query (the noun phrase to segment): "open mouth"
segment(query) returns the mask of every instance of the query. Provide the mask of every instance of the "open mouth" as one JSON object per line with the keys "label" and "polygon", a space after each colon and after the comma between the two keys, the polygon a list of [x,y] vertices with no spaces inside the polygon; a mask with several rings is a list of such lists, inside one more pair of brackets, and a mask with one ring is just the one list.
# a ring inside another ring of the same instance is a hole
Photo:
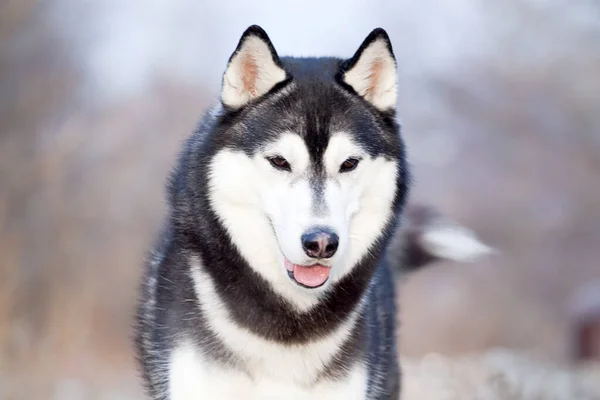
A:
{"label": "open mouth", "polygon": [[329,267],[318,264],[307,266],[295,264],[291,263],[289,260],[285,259],[285,264],[289,277],[300,286],[311,289],[317,288],[325,284],[329,277],[331,268]]}

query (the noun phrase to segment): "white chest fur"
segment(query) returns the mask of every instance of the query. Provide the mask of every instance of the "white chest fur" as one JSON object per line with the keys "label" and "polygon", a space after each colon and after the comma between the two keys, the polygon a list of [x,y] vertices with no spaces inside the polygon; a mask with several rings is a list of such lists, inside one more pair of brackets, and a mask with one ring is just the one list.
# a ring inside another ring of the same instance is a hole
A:
{"label": "white chest fur", "polygon": [[[274,400],[278,399],[295,400],[357,400],[365,398],[367,378],[363,366],[358,364],[344,379],[333,381],[324,380],[316,384],[310,385],[302,385],[289,380],[277,380],[267,376],[258,375],[251,377],[244,373],[234,369],[228,369],[209,362],[203,358],[201,353],[190,344],[185,344],[178,347],[172,354],[170,367],[169,400],[189,400],[220,399],[235,400],[239,399],[248,400]],[[283,372],[287,366],[281,365]]]}
{"label": "white chest fur", "polygon": [[301,400],[316,399],[339,400],[365,399],[367,377],[365,366],[357,362],[344,378],[332,380],[320,377],[324,369],[333,361],[341,346],[349,337],[356,323],[362,306],[362,301],[354,313],[328,335],[304,344],[284,344],[266,340],[234,322],[230,316],[229,311],[216,292],[211,277],[203,271],[197,259],[191,259],[190,270],[199,306],[209,327],[226,347],[244,364],[245,371],[233,368],[225,368],[213,362],[191,341],[180,338],[171,355],[169,366],[169,391],[171,400],[206,399],[239,399],[260,400],[279,399]]}

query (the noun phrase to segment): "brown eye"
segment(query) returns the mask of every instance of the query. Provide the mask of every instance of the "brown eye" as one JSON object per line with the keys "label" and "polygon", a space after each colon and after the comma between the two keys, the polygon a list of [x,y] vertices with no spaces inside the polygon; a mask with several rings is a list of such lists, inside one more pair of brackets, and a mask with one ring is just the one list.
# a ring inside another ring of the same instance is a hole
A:
{"label": "brown eye", "polygon": [[291,167],[287,160],[286,161],[283,157],[277,156],[272,157],[268,158],[268,160],[273,167],[279,170],[290,171],[291,171]]}
{"label": "brown eye", "polygon": [[354,170],[358,165],[360,160],[355,158],[349,158],[343,162],[340,167],[340,172],[348,172]]}

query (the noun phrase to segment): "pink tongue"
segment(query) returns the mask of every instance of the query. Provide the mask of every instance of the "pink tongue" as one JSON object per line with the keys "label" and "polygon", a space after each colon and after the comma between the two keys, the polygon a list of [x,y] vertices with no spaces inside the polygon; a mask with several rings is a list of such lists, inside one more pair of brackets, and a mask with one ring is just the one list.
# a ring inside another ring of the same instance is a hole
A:
{"label": "pink tongue", "polygon": [[305,266],[297,265],[293,265],[293,271],[294,279],[298,282],[306,286],[311,287],[316,287],[321,285],[329,278],[330,268],[321,265]]}

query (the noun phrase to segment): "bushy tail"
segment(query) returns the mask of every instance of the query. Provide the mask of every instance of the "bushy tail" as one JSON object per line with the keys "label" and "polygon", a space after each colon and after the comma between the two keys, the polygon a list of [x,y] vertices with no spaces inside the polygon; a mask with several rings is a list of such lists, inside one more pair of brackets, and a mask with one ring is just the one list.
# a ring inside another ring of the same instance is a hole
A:
{"label": "bushy tail", "polygon": [[409,204],[406,208],[400,225],[388,249],[388,262],[400,273],[410,272],[421,268],[439,260],[450,260],[462,262],[472,262],[483,256],[493,254],[495,250],[481,242],[474,232],[444,216],[431,206],[420,204]]}

